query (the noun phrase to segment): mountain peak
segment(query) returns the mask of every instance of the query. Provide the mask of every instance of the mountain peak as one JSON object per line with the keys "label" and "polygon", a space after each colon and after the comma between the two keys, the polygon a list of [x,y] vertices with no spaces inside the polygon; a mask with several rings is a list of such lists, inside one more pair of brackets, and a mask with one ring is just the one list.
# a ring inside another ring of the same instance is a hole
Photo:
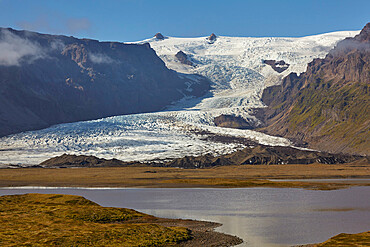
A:
{"label": "mountain peak", "polygon": [[213,33],[208,37],[208,40],[212,41],[216,40],[217,36]]}
{"label": "mountain peak", "polygon": [[156,33],[154,37],[159,40],[163,40],[166,38],[159,32],[157,33]]}
{"label": "mountain peak", "polygon": [[370,21],[369,24],[368,22],[362,30],[361,30],[360,34],[355,37],[355,39],[356,39],[361,42],[369,42],[370,40]]}
{"label": "mountain peak", "polygon": [[341,57],[348,55],[350,51],[356,51],[364,53],[369,53],[370,51],[370,23],[367,23],[364,27],[359,34],[354,37],[349,37],[343,40],[338,42],[337,46],[332,50],[329,53],[330,56]]}

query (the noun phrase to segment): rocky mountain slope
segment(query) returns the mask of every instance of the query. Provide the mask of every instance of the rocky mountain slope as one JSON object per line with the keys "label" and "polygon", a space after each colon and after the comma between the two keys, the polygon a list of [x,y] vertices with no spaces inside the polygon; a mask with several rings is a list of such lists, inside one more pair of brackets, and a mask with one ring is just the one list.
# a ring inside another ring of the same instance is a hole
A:
{"label": "rocky mountain slope", "polygon": [[262,101],[269,106],[264,110],[262,115],[267,126],[261,130],[270,134],[282,136],[296,140],[307,142],[310,147],[325,151],[363,154],[370,155],[370,26],[369,22],[355,38],[348,38],[338,43],[336,47],[323,59],[315,59],[307,66],[307,71],[299,76],[293,73],[285,77],[281,85],[269,87],[263,91]]}
{"label": "rocky mountain slope", "polygon": [[71,155],[63,154],[63,155],[52,158],[45,161],[41,163],[38,167],[46,167],[44,168],[53,167],[63,168],[74,167],[104,167],[125,166],[135,164],[139,164],[137,163],[125,162],[115,159],[103,159],[92,156],[80,155]]}
{"label": "rocky mountain slope", "polygon": [[70,155],[64,154],[60,156],[54,157],[40,163],[38,167],[48,168],[53,167],[63,168],[68,167],[110,167],[136,165],[145,165],[167,167],[177,167],[191,169],[235,165],[273,165],[296,164],[311,164],[315,163],[328,164],[337,164],[354,162],[354,161],[367,163],[370,161],[366,157],[353,155],[335,154],[314,151],[302,150],[290,147],[274,147],[262,145],[256,145],[256,146],[245,148],[230,154],[222,155],[216,157],[210,154],[199,156],[186,156],[181,158],[177,158],[167,162],[157,163],[126,162],[115,159],[101,159],[93,156],[77,155]]}
{"label": "rocky mountain slope", "polygon": [[160,110],[174,101],[180,100],[184,97],[201,96],[209,90],[209,81],[201,76],[191,75],[183,76],[174,71],[167,69],[164,63],[156,54],[149,44],[126,44],[115,42],[101,42],[94,40],[52,35],[48,35],[25,31],[18,31],[11,29],[0,28],[0,136],[27,130],[44,128],[54,124],[60,123],[94,119],[115,115],[127,114],[156,111]]}
{"label": "rocky mountain slope", "polygon": [[175,159],[172,161],[164,164],[164,166],[169,167],[194,168],[202,168],[218,166],[233,165],[267,165],[300,164],[311,164],[315,163],[328,164],[336,164],[347,163],[362,160],[368,161],[365,157],[359,156],[337,154],[333,154],[322,152],[302,150],[290,147],[275,147],[260,145],[257,146],[240,150],[233,153],[215,157],[211,155],[197,156],[198,157],[191,156],[187,156],[183,158]]}

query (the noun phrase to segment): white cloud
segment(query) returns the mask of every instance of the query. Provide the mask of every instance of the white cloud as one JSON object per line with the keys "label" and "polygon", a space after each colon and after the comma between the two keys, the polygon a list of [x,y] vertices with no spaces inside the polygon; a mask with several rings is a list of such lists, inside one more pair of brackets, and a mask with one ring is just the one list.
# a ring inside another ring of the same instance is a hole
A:
{"label": "white cloud", "polygon": [[53,40],[50,44],[51,51],[52,50],[62,51],[65,48],[65,44],[60,40]]}
{"label": "white cloud", "polygon": [[108,56],[104,54],[98,53],[91,53],[90,51],[89,55],[89,59],[94,63],[100,64],[101,63],[113,63],[114,61],[113,59]]}
{"label": "white cloud", "polygon": [[45,57],[45,54],[39,44],[30,41],[30,40],[22,38],[14,34],[7,30],[2,30],[0,33],[0,65],[7,66],[19,66],[22,61],[28,62],[32,62],[37,59]]}

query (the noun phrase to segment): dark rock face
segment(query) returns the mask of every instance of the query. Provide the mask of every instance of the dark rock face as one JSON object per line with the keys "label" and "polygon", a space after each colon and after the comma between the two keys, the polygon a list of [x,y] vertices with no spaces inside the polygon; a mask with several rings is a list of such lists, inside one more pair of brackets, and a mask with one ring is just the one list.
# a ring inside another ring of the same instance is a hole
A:
{"label": "dark rock face", "polygon": [[154,37],[159,40],[163,40],[166,38],[160,33],[156,33]]}
{"label": "dark rock face", "polygon": [[180,78],[176,72],[166,68],[165,64],[156,54],[149,44],[138,45],[113,42],[102,42],[86,39],[78,39],[71,37],[39,34],[32,32],[0,28],[0,136],[27,130],[41,129],[54,124],[95,119],[109,116],[156,111],[161,110],[172,102],[187,96],[202,96],[209,88],[209,81],[198,75],[198,81],[191,81],[191,91],[187,85],[190,78]]}
{"label": "dark rock face", "polygon": [[241,117],[238,117],[230,115],[221,115],[219,116],[214,118],[214,122],[216,126],[221,127],[233,128],[242,129],[252,129],[254,128],[253,123],[251,123],[247,121]]}
{"label": "dark rock face", "polygon": [[82,167],[107,167],[122,166],[126,166],[134,164],[134,163],[125,162],[115,159],[111,159],[109,160],[105,159],[101,159],[93,156],[77,155],[69,155],[65,154],[60,156],[49,159],[39,164],[39,166],[46,168],[56,167],[59,168]]}
{"label": "dark rock face", "polygon": [[357,160],[363,160],[364,156],[357,156],[338,154],[331,154],[323,152],[306,151],[288,147],[275,147],[260,145],[258,145],[252,148],[247,148],[230,154],[214,157],[210,155],[198,156],[197,157],[189,156],[182,158],[176,159],[163,165],[169,167],[192,168],[204,168],[217,166],[238,165],[266,165],[289,164],[310,164],[314,163],[331,164],[336,164],[353,162]]}
{"label": "dark rock face", "polygon": [[301,150],[290,147],[275,147],[260,145],[253,146],[255,147],[248,148],[229,154],[216,157],[208,154],[201,156],[187,156],[164,163],[147,163],[143,164],[139,162],[125,162],[115,159],[110,160],[97,158],[93,156],[77,155],[69,155],[65,154],[57,157],[52,158],[40,163],[38,167],[49,168],[91,167],[107,167],[128,166],[132,165],[139,166],[143,166],[176,167],[190,169],[205,168],[219,166],[242,165],[273,165],[296,164],[310,164],[314,163],[329,164],[335,164],[348,163],[356,161],[360,161],[366,163],[370,162],[368,158],[362,156],[338,154],[333,154],[322,152],[309,151]]}
{"label": "dark rock face", "polygon": [[210,155],[206,155],[204,156],[196,156],[198,157],[190,156],[186,156],[183,158],[175,159],[172,161],[166,164],[164,164],[164,166],[169,167],[176,167],[189,169],[204,168],[218,166],[235,165],[230,161],[221,157],[216,158]]}
{"label": "dark rock face", "polygon": [[193,64],[188,58],[187,54],[183,53],[185,52],[180,51],[174,56],[183,64],[184,64],[192,66]]}
{"label": "dark rock face", "polygon": [[216,43],[217,37],[213,32],[207,39],[207,40],[209,44],[213,44],[215,41]]}
{"label": "dark rock face", "polygon": [[307,142],[310,147],[324,151],[353,153],[370,155],[370,110],[370,22],[364,28],[361,33],[353,38],[347,38],[339,43],[324,59],[315,59],[308,64],[307,71],[299,76],[292,74],[284,78],[281,85],[270,87],[263,91],[262,101],[270,107],[263,110],[262,116],[267,126],[261,130],[271,134]]}
{"label": "dark rock face", "polygon": [[217,37],[213,32],[208,38],[208,40],[213,41],[214,41],[218,38]]}
{"label": "dark rock face", "polygon": [[289,65],[289,64],[282,60],[278,61],[274,60],[263,60],[263,63],[270,65],[276,72],[281,73],[287,69],[288,69]]}

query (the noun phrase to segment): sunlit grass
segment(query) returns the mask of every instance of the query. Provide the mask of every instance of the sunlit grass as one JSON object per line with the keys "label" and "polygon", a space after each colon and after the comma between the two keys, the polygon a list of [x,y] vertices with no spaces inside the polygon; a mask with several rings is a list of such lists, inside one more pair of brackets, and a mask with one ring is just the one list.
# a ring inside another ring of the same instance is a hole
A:
{"label": "sunlit grass", "polygon": [[351,164],[325,165],[323,164],[299,165],[249,165],[218,167],[203,169],[188,169],[153,167],[123,167],[101,168],[57,169],[46,169],[42,168],[24,169],[0,169],[0,187],[17,186],[43,186],[66,187],[197,187],[201,186],[208,187],[262,187],[293,187],[308,188],[323,187],[338,188],[360,185],[368,187],[369,183],[356,183],[352,181],[338,183],[331,181],[323,181],[319,183],[312,181],[303,182],[295,181],[271,181],[271,179],[300,179],[353,178],[369,178],[369,169],[370,165],[366,162],[358,162]]}
{"label": "sunlit grass", "polygon": [[359,247],[366,246],[370,246],[370,231],[367,232],[366,232],[355,234],[348,234],[342,233],[331,238],[323,243],[316,245],[318,247],[335,247],[339,246],[344,247],[350,247],[355,246]]}
{"label": "sunlit grass", "polygon": [[186,228],[170,227],[166,227],[152,223],[155,218],[151,216],[129,209],[102,207],[97,204],[79,196],[65,195],[28,194],[22,195],[0,196],[0,246],[170,246],[175,244],[180,241],[186,240],[190,238],[189,232]]}
{"label": "sunlit grass", "polygon": [[[165,180],[161,181],[161,183],[177,185],[187,185],[187,187],[195,187],[199,186],[214,187],[237,188],[260,187],[285,188],[301,188],[315,190],[329,190],[342,189],[351,186],[350,184],[340,183],[333,183],[311,182],[289,181],[274,181],[258,179],[229,179],[215,178],[213,179],[177,179]],[[369,186],[370,184],[364,184],[362,185]]]}

